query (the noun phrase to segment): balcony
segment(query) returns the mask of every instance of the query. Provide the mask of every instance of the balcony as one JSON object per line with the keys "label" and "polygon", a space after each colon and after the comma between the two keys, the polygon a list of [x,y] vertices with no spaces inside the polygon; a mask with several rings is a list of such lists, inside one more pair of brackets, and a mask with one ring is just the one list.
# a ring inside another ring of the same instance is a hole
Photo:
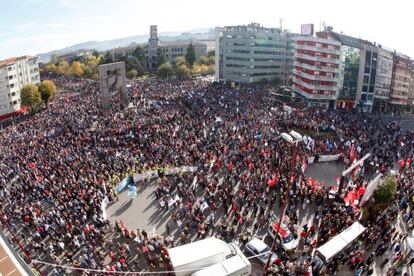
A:
{"label": "balcony", "polygon": [[317,84],[311,84],[298,79],[294,79],[294,83],[295,82],[309,89],[316,90],[332,91],[336,91],[336,86],[321,85]]}
{"label": "balcony", "polygon": [[337,81],[336,78],[327,76],[315,75],[307,74],[306,72],[295,70],[294,68],[293,73],[300,76],[311,80],[328,81],[334,82]]}
{"label": "balcony", "polygon": [[294,66],[296,66],[307,69],[311,70],[327,72],[340,74],[339,73],[339,68],[335,68],[324,66],[308,65],[310,64],[303,63],[296,60],[294,62]]}
{"label": "balcony", "polygon": [[295,56],[299,58],[304,58],[302,59],[310,60],[318,62],[327,62],[331,63],[338,64],[340,63],[340,59],[336,59],[319,56],[312,56],[303,54],[295,53]]}
{"label": "balcony", "polygon": [[332,54],[340,54],[340,52],[339,50],[327,48],[314,46],[305,45],[295,44],[294,49],[296,50],[298,49],[312,51],[322,52]]}

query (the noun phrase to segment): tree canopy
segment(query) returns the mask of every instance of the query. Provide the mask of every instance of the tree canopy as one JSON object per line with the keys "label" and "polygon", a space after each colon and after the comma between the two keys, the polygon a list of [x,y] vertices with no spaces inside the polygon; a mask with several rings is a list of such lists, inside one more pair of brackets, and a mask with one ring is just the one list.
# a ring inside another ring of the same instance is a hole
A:
{"label": "tree canopy", "polygon": [[41,95],[39,91],[37,86],[33,84],[28,84],[21,88],[20,95],[21,101],[21,105],[27,107],[29,107],[32,111],[40,105],[41,101]]}
{"label": "tree canopy", "polygon": [[186,52],[185,58],[187,62],[190,66],[193,66],[194,63],[196,58],[195,55],[195,49],[191,42],[187,49],[187,54]]}
{"label": "tree canopy", "polygon": [[159,77],[164,79],[168,77],[173,73],[173,69],[172,65],[168,62],[164,62],[166,63],[161,64],[158,68],[157,72]]}
{"label": "tree canopy", "polygon": [[55,98],[57,93],[57,90],[55,85],[53,81],[48,80],[44,80],[39,84],[38,89],[41,95],[41,98],[45,105],[48,106],[49,102]]}
{"label": "tree canopy", "polygon": [[394,198],[397,191],[397,184],[396,177],[393,175],[389,175],[383,178],[385,179],[382,182],[375,191],[374,194],[374,198],[376,203],[385,205],[390,203]]}

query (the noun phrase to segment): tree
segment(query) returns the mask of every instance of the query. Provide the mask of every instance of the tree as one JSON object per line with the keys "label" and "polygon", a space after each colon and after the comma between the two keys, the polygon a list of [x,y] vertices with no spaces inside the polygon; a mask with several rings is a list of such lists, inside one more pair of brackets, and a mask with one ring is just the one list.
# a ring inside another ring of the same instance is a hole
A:
{"label": "tree", "polygon": [[203,75],[208,74],[206,73],[210,70],[209,69],[207,65],[195,63],[192,68],[192,74],[199,75]]}
{"label": "tree", "polygon": [[374,198],[376,203],[383,205],[388,205],[394,198],[396,194],[397,190],[397,184],[396,177],[392,175],[389,175],[383,178],[385,179],[382,182],[375,191],[374,194]]}
{"label": "tree", "polygon": [[56,73],[58,72],[58,68],[55,64],[51,63],[47,63],[49,64],[45,65],[44,69],[46,70],[44,71]]}
{"label": "tree", "polygon": [[134,51],[133,56],[137,58],[140,63],[140,64],[144,64],[145,62],[145,53],[143,49],[139,46],[137,46],[137,47]]}
{"label": "tree", "polygon": [[57,93],[57,90],[55,85],[53,81],[48,80],[44,80],[39,84],[38,89],[41,95],[41,98],[47,108],[49,103],[49,102],[54,99]]}
{"label": "tree", "polygon": [[185,78],[189,76],[190,74],[190,70],[187,66],[186,64],[182,64],[177,67],[176,68],[176,73],[177,77],[181,78]]}
{"label": "tree", "polygon": [[173,73],[173,69],[172,65],[168,62],[164,62],[166,63],[161,64],[158,68],[157,72],[159,77],[164,79],[168,77]]}
{"label": "tree", "polygon": [[71,71],[71,67],[67,61],[62,61],[58,63],[57,73],[60,74],[69,75]]}
{"label": "tree", "polygon": [[83,76],[84,74],[84,70],[82,64],[78,61],[76,61],[72,63],[71,68],[71,73],[76,76],[79,77]]}
{"label": "tree", "polygon": [[177,68],[182,65],[185,65],[188,69],[188,65],[186,59],[184,57],[180,56],[181,57],[177,57],[175,61],[175,64],[176,68]]}
{"label": "tree", "polygon": [[129,71],[128,71],[127,75],[128,79],[133,80],[131,79],[135,79],[138,75],[138,74],[137,70],[133,69]]}
{"label": "tree", "polygon": [[209,52],[208,50],[207,56],[210,57],[215,57],[215,50],[210,50]]}
{"label": "tree", "polygon": [[29,84],[21,88],[20,94],[21,100],[21,105],[26,106],[24,107],[29,107],[31,111],[33,111],[37,109],[41,102],[41,95],[36,85],[32,84]]}
{"label": "tree", "polygon": [[195,61],[195,49],[191,42],[187,49],[187,54],[186,52],[185,58],[187,62],[190,66],[194,66],[193,65]]}
{"label": "tree", "polygon": [[105,53],[103,57],[100,61],[100,65],[101,64],[113,63],[114,61],[113,56],[109,51]]}
{"label": "tree", "polygon": [[163,52],[158,52],[157,55],[157,66],[159,66],[163,64],[168,62],[168,60],[165,55],[166,54],[161,53]]}
{"label": "tree", "polygon": [[138,75],[142,75],[143,71],[141,63],[140,63],[138,58],[134,56],[130,57],[129,57],[125,60],[126,66],[126,70],[127,72],[132,70],[136,70],[137,74]]}
{"label": "tree", "polygon": [[92,55],[97,58],[101,57],[100,56],[100,55],[99,51],[95,50],[94,49]]}

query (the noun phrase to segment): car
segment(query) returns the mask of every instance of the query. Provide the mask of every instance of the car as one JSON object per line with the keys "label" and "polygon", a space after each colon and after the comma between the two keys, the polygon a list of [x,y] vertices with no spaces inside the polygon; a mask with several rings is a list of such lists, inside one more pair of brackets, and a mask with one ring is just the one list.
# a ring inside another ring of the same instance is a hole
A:
{"label": "car", "polygon": [[283,223],[279,225],[279,220],[275,219],[269,226],[268,231],[269,236],[273,239],[275,239],[276,235],[276,231],[278,231],[278,240],[282,246],[284,250],[289,251],[295,250],[298,245],[299,241],[295,239],[293,235],[289,229]]}
{"label": "car", "polygon": [[[250,256],[254,256],[258,255],[257,259],[261,264],[266,265],[270,254],[271,249],[266,245],[263,241],[256,237],[254,237],[247,243],[245,247],[245,251],[246,255]],[[279,257],[273,251],[271,258],[271,263],[273,263]]]}

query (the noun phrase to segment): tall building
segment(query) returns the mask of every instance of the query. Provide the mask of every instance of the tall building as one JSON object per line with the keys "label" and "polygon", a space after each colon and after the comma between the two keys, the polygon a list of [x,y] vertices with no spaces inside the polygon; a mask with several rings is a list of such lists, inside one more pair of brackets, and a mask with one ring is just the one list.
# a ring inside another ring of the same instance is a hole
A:
{"label": "tall building", "polygon": [[411,81],[411,75],[412,65],[411,61],[409,57],[399,53],[394,52],[393,57],[393,66],[391,87],[391,91],[390,102],[391,106],[394,111],[400,110],[403,106],[408,104],[408,97],[409,89]]}
{"label": "tall building", "polygon": [[220,81],[225,81],[239,83],[249,83],[278,78],[283,81],[286,77],[290,62],[286,61],[287,55],[286,51],[287,47],[287,34],[279,28],[267,28],[255,23],[247,25],[216,27],[216,79]]}
{"label": "tall building", "polygon": [[409,90],[408,103],[412,106],[412,110],[414,110],[413,105],[414,107],[414,60],[412,60],[411,75],[411,80]]}
{"label": "tall building", "polygon": [[377,112],[386,112],[388,109],[388,103],[390,95],[391,89],[392,76],[393,62],[393,53],[390,51],[383,48],[379,45],[378,53],[378,57],[377,72],[375,84],[374,95],[374,101],[373,110]]}
{"label": "tall building", "polygon": [[335,40],[309,36],[300,36],[294,38],[295,44],[293,82],[293,91],[305,100],[308,106],[312,107],[335,108],[340,88],[342,87],[341,64],[342,66],[341,55],[341,43]]}
{"label": "tall building", "polygon": [[2,119],[20,110],[20,89],[24,86],[31,83],[36,84],[40,84],[40,79],[38,63],[38,58],[30,56],[24,56],[20,57],[15,57],[0,61],[0,115]]}
{"label": "tall building", "polygon": [[317,33],[317,36],[329,39],[333,39],[341,43],[343,51],[343,87],[340,89],[338,97],[337,108],[354,108],[358,106],[362,112],[371,112],[374,100],[374,91],[376,78],[378,51],[376,45],[368,41],[361,39],[334,32],[332,27],[326,27],[324,31]]}

